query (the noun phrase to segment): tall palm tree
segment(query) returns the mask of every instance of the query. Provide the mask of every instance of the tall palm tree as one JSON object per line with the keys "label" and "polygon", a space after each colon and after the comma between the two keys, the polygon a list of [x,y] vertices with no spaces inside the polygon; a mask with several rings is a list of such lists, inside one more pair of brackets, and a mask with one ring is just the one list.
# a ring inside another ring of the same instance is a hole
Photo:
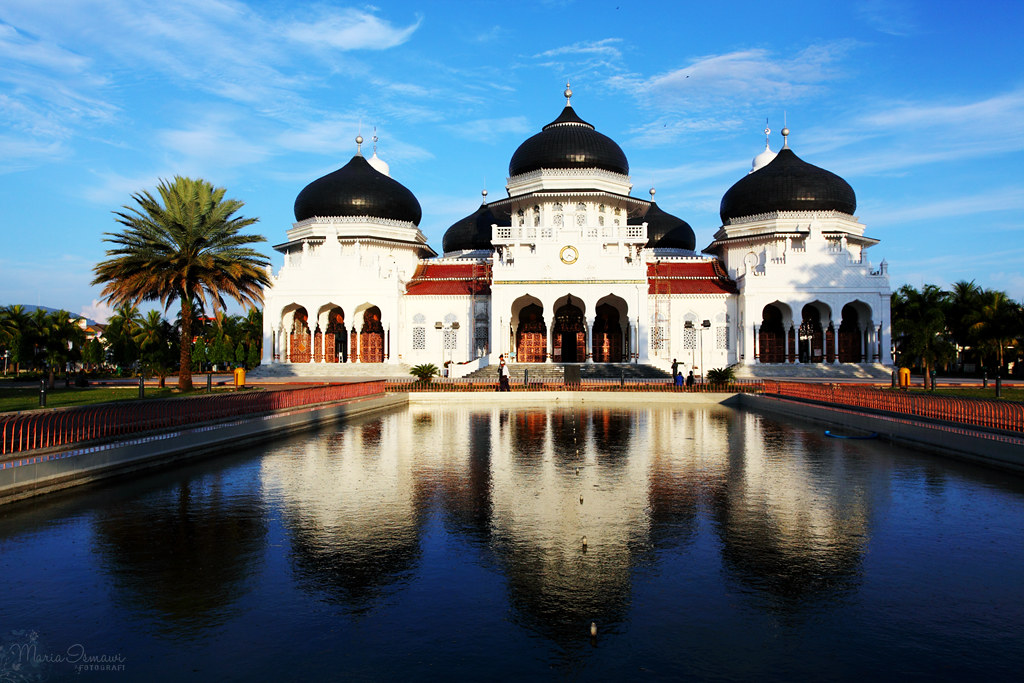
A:
{"label": "tall palm tree", "polygon": [[173,331],[170,324],[162,318],[159,311],[151,310],[142,321],[133,337],[141,352],[141,358],[145,367],[159,378],[161,389],[165,384],[165,379],[173,362],[173,357],[169,357],[170,344]]}
{"label": "tall palm tree", "polygon": [[22,305],[9,305],[0,309],[0,340],[9,354],[7,361],[14,366],[16,375],[20,373],[21,363],[31,356],[31,321],[28,313]]}
{"label": "tall palm tree", "polygon": [[131,195],[137,206],[124,206],[122,211],[115,212],[116,220],[127,229],[119,233],[107,233],[106,241],[115,245],[106,252],[110,258],[96,265],[94,284],[105,284],[101,294],[114,303],[138,303],[145,300],[159,300],[166,310],[177,301],[180,306],[179,390],[192,390],[191,357],[194,301],[199,301],[204,309],[208,296],[217,311],[226,305],[224,297],[228,296],[242,304],[256,305],[262,301],[262,288],[270,283],[268,258],[248,245],[266,240],[262,236],[240,234],[240,230],[255,223],[258,219],[233,215],[244,206],[241,201],[225,198],[225,189],[215,187],[206,180],[176,176],[172,182],[161,180],[157,188],[158,198],[145,191]]}
{"label": "tall palm tree", "polygon": [[135,337],[143,320],[137,306],[129,303],[121,303],[110,318],[104,335],[109,344],[112,360],[119,366],[127,367],[132,365],[139,359],[139,349]]}
{"label": "tall palm tree", "polygon": [[946,326],[959,350],[973,347],[973,335],[971,331],[974,315],[980,307],[980,297],[983,290],[973,282],[961,280],[953,284],[946,300]]}
{"label": "tall palm tree", "polygon": [[1007,296],[1005,292],[994,290],[984,290],[980,296],[980,306],[973,319],[972,329],[983,346],[996,352],[998,366],[1001,372],[1004,365],[1004,350],[1015,342],[1015,338],[1020,334],[1021,320],[1020,306]]}
{"label": "tall palm tree", "polygon": [[933,368],[938,364],[949,359],[954,351],[952,345],[945,336],[946,326],[944,310],[948,293],[935,285],[925,285],[920,292],[908,284],[893,293],[892,312],[894,335],[897,339],[897,348],[901,363],[911,364],[918,360],[922,363],[926,377],[930,375]]}

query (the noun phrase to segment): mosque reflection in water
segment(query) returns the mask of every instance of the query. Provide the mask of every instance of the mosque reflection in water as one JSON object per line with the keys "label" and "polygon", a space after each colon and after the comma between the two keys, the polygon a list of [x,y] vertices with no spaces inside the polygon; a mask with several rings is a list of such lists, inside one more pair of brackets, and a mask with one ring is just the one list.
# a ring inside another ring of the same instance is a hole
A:
{"label": "mosque reflection in water", "polygon": [[[701,517],[707,520],[725,578],[759,597],[767,609],[790,613],[808,602],[834,601],[857,583],[869,528],[870,495],[886,486],[873,485],[871,468],[849,468],[829,450],[834,446],[807,432],[784,433],[783,427],[754,415],[719,407],[641,410],[545,408],[524,410],[410,409],[306,441],[302,448],[261,460],[262,494],[277,501],[286,531],[290,566],[302,590],[356,613],[372,610],[423,567],[423,537],[431,515],[440,515],[447,532],[483,551],[503,577],[516,622],[558,642],[579,640],[581,626],[595,620],[611,630],[628,619],[636,568],[685,574],[686,566],[660,567],[664,551],[685,549],[697,536]],[[227,541],[217,552],[236,554],[227,567],[244,563],[249,548]],[[228,530],[213,530],[210,542],[232,537]],[[232,577],[228,568],[220,580],[229,594]],[[258,536],[260,528],[243,530]]]}

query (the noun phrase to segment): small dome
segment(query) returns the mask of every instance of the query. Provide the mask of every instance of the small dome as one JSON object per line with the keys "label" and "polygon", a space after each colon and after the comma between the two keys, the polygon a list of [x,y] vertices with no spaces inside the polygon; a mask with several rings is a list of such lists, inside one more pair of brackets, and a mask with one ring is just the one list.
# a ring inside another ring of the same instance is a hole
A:
{"label": "small dome", "polygon": [[764,167],[774,160],[777,155],[777,153],[771,150],[769,144],[766,142],[765,150],[760,153],[753,158],[751,171],[748,173],[752,173]]}
{"label": "small dome", "polygon": [[557,119],[543,127],[542,131],[523,142],[512,156],[509,167],[509,175],[514,176],[544,168],[552,169],[598,168],[624,175],[629,173],[628,161],[620,147],[610,138],[596,131],[594,127],[577,116],[571,105],[567,104]]}
{"label": "small dome", "polygon": [[785,146],[770,163],[736,182],[724,195],[720,207],[720,214],[723,224],[728,223],[730,219],[778,211],[820,211],[833,210],[852,215],[856,209],[856,198],[852,187],[838,175],[805,162]]}
{"label": "small dome", "polygon": [[380,173],[386,176],[390,177],[390,169],[387,163],[377,156],[375,151],[372,156],[367,160],[368,164]]}
{"label": "small dome", "polygon": [[467,250],[491,250],[492,225],[499,222],[487,204],[483,203],[474,213],[456,222],[445,232],[442,243],[442,249],[444,253]]}
{"label": "small dome", "polygon": [[422,215],[421,206],[411,191],[396,181],[374,169],[365,158],[358,153],[345,166],[310,183],[298,195],[294,206],[295,220],[300,221],[315,217],[364,216],[397,220],[418,225]]}
{"label": "small dome", "polygon": [[629,225],[639,225],[647,221],[648,227],[648,237],[647,248],[675,248],[693,251],[695,247],[695,235],[691,227],[687,222],[660,209],[655,202],[652,201],[644,215],[632,218],[627,221]]}

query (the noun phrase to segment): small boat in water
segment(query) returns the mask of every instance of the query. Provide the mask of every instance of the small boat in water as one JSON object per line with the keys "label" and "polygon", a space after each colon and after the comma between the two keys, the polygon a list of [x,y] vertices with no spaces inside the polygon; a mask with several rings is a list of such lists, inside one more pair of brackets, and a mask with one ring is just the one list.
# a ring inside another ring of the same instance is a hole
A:
{"label": "small boat in water", "polygon": [[837,434],[829,430],[825,430],[825,435],[832,438],[845,439],[853,439],[862,440],[878,438],[879,434],[877,432],[873,432],[864,434],[851,435]]}

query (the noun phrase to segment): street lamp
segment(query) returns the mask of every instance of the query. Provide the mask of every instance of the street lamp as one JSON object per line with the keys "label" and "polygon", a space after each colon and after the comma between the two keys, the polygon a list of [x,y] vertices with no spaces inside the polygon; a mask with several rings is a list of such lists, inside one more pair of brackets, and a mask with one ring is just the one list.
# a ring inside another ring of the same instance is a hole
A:
{"label": "street lamp", "polygon": [[700,367],[701,383],[703,384],[705,380],[705,376],[703,364],[703,332],[711,328],[711,320],[706,319],[701,322],[700,336]]}

